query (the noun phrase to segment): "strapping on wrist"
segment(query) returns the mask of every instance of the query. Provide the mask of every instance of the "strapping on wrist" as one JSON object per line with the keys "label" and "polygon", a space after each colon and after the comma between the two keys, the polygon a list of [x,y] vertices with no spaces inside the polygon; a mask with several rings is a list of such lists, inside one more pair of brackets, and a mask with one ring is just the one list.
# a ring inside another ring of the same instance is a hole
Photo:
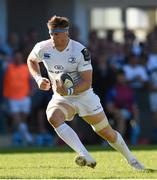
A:
{"label": "strapping on wrist", "polygon": [[37,74],[33,76],[33,77],[38,84],[39,80],[41,80],[42,78],[42,76],[40,74]]}
{"label": "strapping on wrist", "polygon": [[74,89],[72,88],[68,88],[68,95],[73,95],[74,91]]}

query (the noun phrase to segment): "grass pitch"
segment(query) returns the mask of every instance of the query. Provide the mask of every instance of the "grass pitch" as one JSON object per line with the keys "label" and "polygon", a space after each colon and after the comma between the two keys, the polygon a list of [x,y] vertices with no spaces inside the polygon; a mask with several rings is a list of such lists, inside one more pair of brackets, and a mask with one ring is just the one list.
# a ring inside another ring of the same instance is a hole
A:
{"label": "grass pitch", "polygon": [[142,171],[138,171],[131,168],[124,159],[119,153],[110,149],[110,148],[98,146],[88,146],[87,148],[95,158],[98,164],[94,170],[88,167],[78,167],[74,162],[74,158],[76,154],[73,151],[66,147],[55,147],[48,148],[44,148],[10,149],[0,149],[0,179],[6,179],[4,178],[11,179],[45,179],[49,178],[50,179],[112,179],[120,178],[124,179],[131,178],[141,178],[139,179],[145,178],[149,179],[153,178],[157,178],[157,146],[151,146],[131,148],[136,157],[149,169]]}

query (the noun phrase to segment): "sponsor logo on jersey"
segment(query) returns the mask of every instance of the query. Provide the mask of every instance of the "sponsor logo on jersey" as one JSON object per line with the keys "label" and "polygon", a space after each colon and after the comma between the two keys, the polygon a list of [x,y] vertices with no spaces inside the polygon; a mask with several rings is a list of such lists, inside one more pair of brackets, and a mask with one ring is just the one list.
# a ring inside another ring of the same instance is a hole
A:
{"label": "sponsor logo on jersey", "polygon": [[55,65],[54,68],[58,70],[63,70],[65,68],[61,65]]}
{"label": "sponsor logo on jersey", "polygon": [[50,57],[50,53],[44,53],[44,59],[49,59]]}
{"label": "sponsor logo on jersey", "polygon": [[93,111],[97,111],[97,110],[101,109],[101,106],[96,106],[95,110],[94,108]]}
{"label": "sponsor logo on jersey", "polygon": [[58,71],[48,70],[48,72],[49,72],[57,74],[64,72],[62,71]]}
{"label": "sponsor logo on jersey", "polygon": [[76,63],[76,58],[74,57],[70,57],[69,59],[68,57],[68,62],[73,64]]}

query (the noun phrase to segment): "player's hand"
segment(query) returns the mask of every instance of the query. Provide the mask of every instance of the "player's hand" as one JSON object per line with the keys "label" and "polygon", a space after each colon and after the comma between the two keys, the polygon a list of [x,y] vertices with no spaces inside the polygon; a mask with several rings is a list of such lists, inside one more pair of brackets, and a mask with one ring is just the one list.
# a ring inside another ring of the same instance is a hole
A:
{"label": "player's hand", "polygon": [[37,82],[39,89],[46,91],[48,91],[51,87],[51,85],[49,79],[45,78],[42,78]]}
{"label": "player's hand", "polygon": [[55,90],[56,88],[56,92],[60,94],[62,96],[66,96],[68,94],[68,90],[67,89],[63,84],[62,80],[56,80],[56,84],[55,82],[56,85]]}

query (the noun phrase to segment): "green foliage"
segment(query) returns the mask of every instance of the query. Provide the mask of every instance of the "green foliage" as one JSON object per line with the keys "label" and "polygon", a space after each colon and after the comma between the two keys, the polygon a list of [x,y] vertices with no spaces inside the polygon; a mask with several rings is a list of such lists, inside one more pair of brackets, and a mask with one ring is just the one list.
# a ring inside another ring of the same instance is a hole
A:
{"label": "green foliage", "polygon": [[131,168],[124,159],[118,152],[113,151],[109,148],[97,146],[91,146],[93,147],[88,147],[88,149],[98,162],[97,166],[94,170],[88,167],[78,167],[74,162],[75,153],[68,148],[63,147],[53,148],[38,148],[16,149],[0,149],[0,179],[27,179],[31,178],[38,179],[45,179],[49,178],[54,179],[96,179],[101,178],[99,179],[121,178],[125,179],[130,178],[157,178],[157,150],[156,152],[157,146],[152,146],[132,148],[132,150],[135,155],[148,169],[143,171],[138,171]]}

